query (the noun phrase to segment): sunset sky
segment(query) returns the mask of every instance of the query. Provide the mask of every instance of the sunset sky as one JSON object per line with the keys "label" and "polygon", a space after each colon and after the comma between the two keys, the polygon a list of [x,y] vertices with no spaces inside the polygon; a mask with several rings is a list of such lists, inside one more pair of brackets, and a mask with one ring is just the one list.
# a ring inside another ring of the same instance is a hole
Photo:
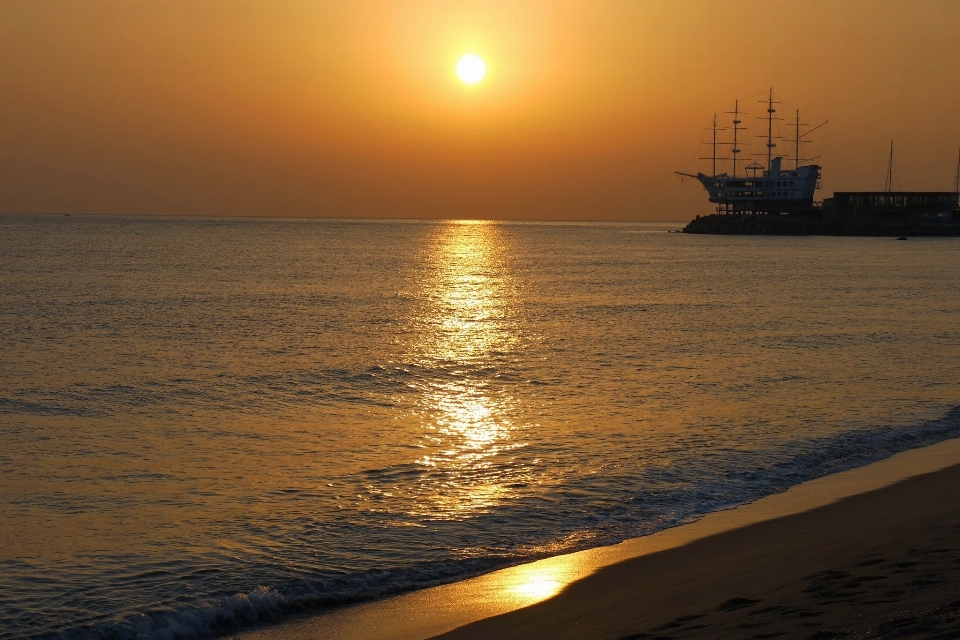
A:
{"label": "sunset sky", "polygon": [[[771,87],[812,124],[829,119],[825,135],[816,144],[823,170],[823,198],[836,190],[882,190],[891,138],[895,140],[899,185],[904,190],[951,190],[960,146],[960,2],[953,0],[734,1],[730,0],[435,1],[135,0],[0,0],[0,212],[365,217],[683,220],[713,211],[699,185],[681,183],[673,172],[709,168],[695,159],[710,152],[699,145],[713,114],[744,98],[750,137],[760,132],[758,96]],[[456,77],[457,60],[472,52],[487,64],[484,80],[469,86]],[[788,104],[777,114],[792,119]]]}

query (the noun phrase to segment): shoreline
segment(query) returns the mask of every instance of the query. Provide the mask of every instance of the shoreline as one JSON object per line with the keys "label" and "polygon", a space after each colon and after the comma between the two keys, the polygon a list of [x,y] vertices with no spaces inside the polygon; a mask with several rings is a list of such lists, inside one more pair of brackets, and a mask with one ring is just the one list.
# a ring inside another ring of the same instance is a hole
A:
{"label": "shoreline", "polygon": [[[843,511],[854,507],[857,521],[843,525],[855,528],[860,524],[922,520],[918,505],[960,513],[960,499],[940,493],[960,480],[960,439],[898,453],[881,461],[796,485],[788,490],[729,510],[710,513],[695,522],[617,544],[548,558],[456,582],[231,635],[235,640],[303,640],[315,638],[409,640],[441,636],[446,638],[503,637],[641,637],[659,624],[673,624],[685,609],[699,621],[706,602],[723,594],[718,584],[741,582],[745,573],[753,576],[751,584],[763,584],[766,593],[787,579],[780,569],[764,572],[763,561],[748,556],[762,546],[763,536],[775,532],[773,555],[786,553],[786,561],[798,556],[796,547],[811,541],[810,521],[828,533],[844,522]],[[793,581],[815,573],[806,569],[823,561],[808,549]],[[935,486],[938,497],[931,505],[917,486]],[[886,492],[906,504],[889,506],[899,519],[881,512],[890,502]],[[748,596],[736,595],[714,602],[714,608],[730,600],[757,600]],[[744,566],[724,566],[724,558],[744,558]],[[746,606],[729,609],[746,616],[755,610]],[[715,558],[699,555],[704,547],[713,549]],[[670,580],[679,581],[673,593],[663,585]],[[838,550],[832,559],[841,565],[845,554]],[[745,549],[737,546],[744,535],[750,543]],[[629,604],[644,603],[639,614]],[[720,576],[720,582],[709,583],[709,576]]]}
{"label": "shoreline", "polygon": [[574,584],[557,597],[522,610],[476,622],[437,637],[447,640],[466,640],[484,638],[607,638],[625,640],[661,638],[842,638],[959,637],[960,631],[960,501],[956,489],[960,484],[960,464],[807,511],[762,522],[695,541],[690,544],[609,566]]}

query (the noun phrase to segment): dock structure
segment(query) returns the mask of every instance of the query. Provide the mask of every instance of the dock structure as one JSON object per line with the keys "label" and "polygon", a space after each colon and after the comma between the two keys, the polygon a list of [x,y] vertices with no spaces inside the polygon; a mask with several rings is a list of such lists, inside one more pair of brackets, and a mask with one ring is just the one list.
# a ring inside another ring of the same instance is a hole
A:
{"label": "dock structure", "polygon": [[954,222],[960,196],[957,192],[903,192],[885,191],[883,192],[835,192],[832,198],[826,198],[823,202],[823,216],[824,220],[857,218],[882,224],[889,223],[948,224]]}
{"label": "dock structure", "polygon": [[768,235],[825,235],[909,237],[914,236],[960,236],[960,192],[904,192],[884,191],[880,192],[838,192],[823,201],[822,207],[814,207],[802,211],[760,214],[756,213],[727,213],[699,216],[684,228],[684,233]]}

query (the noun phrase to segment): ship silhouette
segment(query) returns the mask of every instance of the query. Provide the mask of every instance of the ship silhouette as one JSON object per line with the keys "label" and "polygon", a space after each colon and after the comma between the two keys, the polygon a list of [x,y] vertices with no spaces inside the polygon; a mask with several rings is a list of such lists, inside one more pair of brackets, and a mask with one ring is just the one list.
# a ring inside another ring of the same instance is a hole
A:
{"label": "ship silhouette", "polygon": [[[718,123],[715,113],[712,128],[712,155],[700,160],[712,160],[712,174],[674,172],[682,178],[695,178],[708,193],[709,202],[717,204],[716,214],[696,218],[683,231],[689,233],[805,235],[960,235],[960,157],[953,192],[919,192],[893,191],[894,161],[892,141],[885,190],[876,192],[838,192],[822,201],[816,201],[816,193],[821,187],[821,165],[812,163],[816,158],[801,158],[801,148],[810,134],[826,125],[827,120],[803,132],[799,109],[795,110],[792,168],[784,168],[784,157],[775,153],[774,121],[779,121],[772,87],[765,101],[766,111],[766,165],[755,162],[743,167],[743,175],[738,173],[742,126],[740,100],[735,101],[732,113],[732,141],[718,141]],[[717,171],[717,161],[732,163],[731,173]],[[717,148],[731,145],[730,155],[718,156]]]}

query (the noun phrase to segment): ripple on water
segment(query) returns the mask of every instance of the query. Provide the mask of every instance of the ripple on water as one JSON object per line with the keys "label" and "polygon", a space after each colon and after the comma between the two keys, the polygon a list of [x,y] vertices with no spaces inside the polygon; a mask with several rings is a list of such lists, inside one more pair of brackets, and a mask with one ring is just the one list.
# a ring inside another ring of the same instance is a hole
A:
{"label": "ripple on water", "polygon": [[[951,328],[960,310],[955,281],[960,255],[952,243],[932,241],[907,252],[874,239],[806,238],[787,243],[743,238],[691,238],[646,225],[474,224],[319,221],[220,221],[0,216],[1,340],[5,346],[0,411],[0,529],[0,637],[133,638],[197,637],[286,615],[459,579],[505,565],[645,534],[899,451],[960,435],[960,344]],[[529,589],[553,589],[547,576]]]}

